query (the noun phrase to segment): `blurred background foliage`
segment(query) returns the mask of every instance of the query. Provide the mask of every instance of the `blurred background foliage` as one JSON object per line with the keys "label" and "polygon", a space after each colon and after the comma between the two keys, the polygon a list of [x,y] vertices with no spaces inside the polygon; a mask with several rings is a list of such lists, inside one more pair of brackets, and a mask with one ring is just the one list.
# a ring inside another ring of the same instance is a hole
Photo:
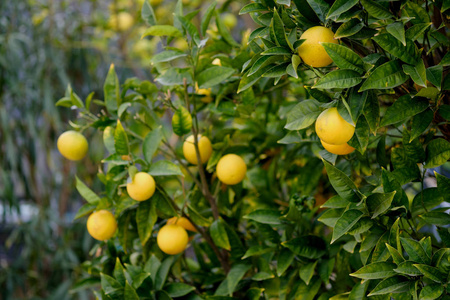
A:
{"label": "blurred background foliage", "polygon": [[[104,148],[94,146],[100,144],[101,135],[93,136],[93,132],[86,132],[91,144],[88,158],[78,165],[63,159],[56,149],[56,137],[67,129],[67,120],[74,115],[68,110],[57,109],[54,104],[63,94],[69,82],[81,97],[85,98],[90,91],[95,91],[95,97],[102,97],[103,81],[111,63],[115,64],[120,79],[135,77],[142,79],[151,79],[149,58],[160,48],[158,39],[139,39],[147,26],[139,17],[143,0],[109,0],[105,1],[89,0],[24,0],[20,1],[0,1],[0,222],[0,299],[90,299],[91,295],[73,285],[87,267],[82,264],[89,255],[95,241],[86,233],[84,220],[73,223],[74,215],[83,202],[73,187],[74,173],[83,174],[82,180],[95,188],[98,183],[95,178],[96,167],[92,161],[99,161],[103,156]],[[224,20],[239,40],[242,32],[252,26],[252,22],[234,17],[246,1],[219,1]],[[175,0],[150,0],[159,24],[172,23]],[[187,9],[196,9],[209,3],[199,0],[187,0],[183,3]],[[173,46],[182,49],[187,46],[183,40],[174,40]]]}

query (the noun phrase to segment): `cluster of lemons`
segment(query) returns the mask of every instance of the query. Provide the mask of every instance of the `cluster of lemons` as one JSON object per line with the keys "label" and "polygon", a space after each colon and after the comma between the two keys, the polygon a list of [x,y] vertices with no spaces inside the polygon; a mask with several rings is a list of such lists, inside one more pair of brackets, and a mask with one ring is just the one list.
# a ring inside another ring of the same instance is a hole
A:
{"label": "cluster of lemons", "polygon": [[[160,229],[157,235],[157,243],[160,249],[167,254],[174,255],[184,251],[188,244],[189,238],[186,230],[193,232],[197,232],[196,228],[186,217],[173,217],[167,221],[167,224]],[[220,181],[228,185],[234,185],[240,183],[244,178],[247,170],[247,166],[242,158],[235,154],[227,154],[220,159],[216,167],[217,176]],[[110,239],[115,233],[117,229],[117,223],[113,214],[107,210],[100,210],[91,214],[87,221],[87,229],[90,235],[94,238],[101,241]],[[57,145],[58,149],[63,156],[70,160],[77,161],[83,159],[87,153],[88,149],[88,143],[85,137],[81,133],[74,131],[67,131],[58,138]],[[151,198],[155,194],[156,184],[154,178],[149,174],[145,172],[138,172],[126,186],[127,193],[133,199],[137,201],[145,201]],[[197,153],[195,147],[194,135],[190,135],[185,141],[183,145],[183,153],[187,161],[194,165],[203,164],[207,162],[211,156],[213,150],[210,140],[205,136],[198,136],[199,160],[197,158]]]}
{"label": "cluster of lemons", "polygon": [[[318,117],[315,124],[315,130],[320,139],[323,146],[329,152],[340,155],[346,155],[356,150],[347,143],[352,137],[355,131],[355,127],[343,119],[336,108],[332,107],[322,112]],[[300,38],[305,40],[298,50],[299,55],[306,64],[315,67],[321,67],[329,65],[332,61],[321,44],[323,42],[337,43],[331,30],[317,25],[305,31]],[[197,229],[186,217],[172,217],[159,231],[157,235],[157,243],[160,249],[167,254],[174,255],[184,251],[187,246],[189,238],[186,230],[197,233]],[[216,171],[218,179],[225,184],[232,185],[240,183],[244,178],[247,170],[247,166],[242,158],[235,154],[226,154],[217,162]],[[86,139],[81,133],[74,131],[67,131],[58,138],[57,146],[61,154],[69,160],[78,161],[86,156],[88,149],[88,143]],[[113,214],[106,210],[99,210],[90,215],[87,222],[87,229],[91,236],[98,240],[107,240],[113,236],[117,228],[117,223]],[[197,135],[199,157],[196,151],[194,135],[190,135],[183,144],[183,153],[186,160],[193,165],[204,164],[210,159],[213,151],[211,141],[205,136]],[[155,192],[156,184],[154,178],[146,172],[138,172],[126,186],[127,194],[136,201],[145,201],[151,198]],[[200,89],[196,86],[196,93],[205,104],[213,101],[210,89]],[[213,65],[221,65],[221,61],[217,59],[213,61]]]}

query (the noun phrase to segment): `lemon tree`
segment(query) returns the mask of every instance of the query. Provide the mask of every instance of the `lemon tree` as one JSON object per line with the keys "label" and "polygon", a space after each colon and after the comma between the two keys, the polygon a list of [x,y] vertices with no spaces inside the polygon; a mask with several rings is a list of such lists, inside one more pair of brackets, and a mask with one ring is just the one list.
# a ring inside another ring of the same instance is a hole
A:
{"label": "lemon tree", "polygon": [[[89,100],[77,102],[80,129],[95,128],[108,153],[98,162],[100,187],[90,187],[77,178],[76,188],[86,201],[75,217],[83,218],[99,208],[113,211],[118,224],[117,235],[95,246],[104,250],[102,258],[85,264],[84,280],[94,283],[97,297],[104,299],[173,299],[367,299],[448,299],[450,240],[448,207],[450,180],[448,173],[450,155],[449,92],[450,88],[448,23],[449,5],[444,1],[341,1],[305,0],[279,1],[263,0],[241,6],[240,14],[248,14],[256,25],[251,31],[231,31],[222,18],[230,3],[209,3],[199,11],[177,2],[173,23],[160,24],[150,3],[144,2],[141,14],[149,26],[142,35],[143,39],[158,40],[161,51],[152,57],[152,79],[129,78],[120,83],[115,66],[111,67],[105,80],[103,97],[95,102],[100,113],[95,114]],[[145,191],[154,186],[149,200],[139,202],[133,191]],[[154,177],[154,182],[143,180],[136,189],[129,189],[139,174]],[[202,89],[207,89],[214,101],[203,101]],[[173,47],[177,41],[183,41],[183,47]]]}

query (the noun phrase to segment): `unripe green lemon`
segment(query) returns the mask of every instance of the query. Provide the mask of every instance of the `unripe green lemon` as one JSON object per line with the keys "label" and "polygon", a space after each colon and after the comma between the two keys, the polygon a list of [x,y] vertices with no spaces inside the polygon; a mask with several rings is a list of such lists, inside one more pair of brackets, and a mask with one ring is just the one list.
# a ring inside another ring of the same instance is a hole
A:
{"label": "unripe green lemon", "polygon": [[135,174],[135,175],[131,183],[127,183],[127,192],[131,198],[137,201],[144,201],[152,197],[155,191],[156,186],[155,182],[153,178],[150,174],[143,172],[139,172]]}
{"label": "unripe green lemon", "polygon": [[338,40],[334,39],[334,33],[329,29],[325,27],[321,26],[315,26],[305,31],[300,38],[305,40],[298,49],[298,53],[304,63],[313,67],[323,67],[328,65],[333,62],[329,55],[327,53],[325,49],[320,43],[324,42],[337,44]]}
{"label": "unripe green lemon", "polygon": [[83,159],[86,155],[88,151],[88,143],[85,137],[80,133],[76,131],[67,131],[60,135],[57,141],[57,147],[62,156],[68,159],[73,161],[77,161]]}

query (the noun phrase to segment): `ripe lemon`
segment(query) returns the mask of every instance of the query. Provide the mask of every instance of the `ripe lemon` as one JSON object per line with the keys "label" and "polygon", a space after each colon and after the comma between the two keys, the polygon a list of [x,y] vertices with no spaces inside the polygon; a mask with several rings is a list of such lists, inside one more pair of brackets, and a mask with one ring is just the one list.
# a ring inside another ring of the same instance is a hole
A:
{"label": "ripe lemon", "polygon": [[350,124],[342,118],[335,107],[324,110],[318,117],[315,124],[315,129],[317,134],[321,140],[328,144],[337,145],[341,145],[347,143],[352,137],[356,128]]}
{"label": "ripe lemon", "polygon": [[117,223],[115,218],[112,213],[106,210],[100,210],[95,212],[90,215],[87,221],[87,229],[90,235],[94,238],[101,241],[110,239],[114,234],[117,228]]}
{"label": "ripe lemon", "polygon": [[57,147],[62,156],[68,159],[73,161],[77,161],[83,159],[86,155],[88,151],[88,143],[85,137],[81,133],[74,131],[67,131],[60,135],[57,141]]}
{"label": "ripe lemon", "polygon": [[130,13],[126,12],[120,12],[116,15],[112,15],[109,22],[110,25],[114,30],[122,32],[128,30],[132,27],[134,23],[134,19],[132,15]]}
{"label": "ripe lemon", "polygon": [[324,48],[320,43],[322,42],[333,43],[337,44],[338,40],[334,39],[334,33],[329,29],[325,27],[321,26],[315,26],[305,31],[300,38],[305,40],[298,49],[298,53],[302,60],[308,65],[315,67],[323,67],[328,65],[332,63],[332,60],[327,53]]}
{"label": "ripe lemon", "polygon": [[169,224],[162,227],[159,231],[157,235],[157,243],[160,249],[167,254],[171,255],[175,255],[184,251],[188,243],[188,235],[185,229],[178,225],[173,224]]}
{"label": "ripe lemon", "polygon": [[[196,166],[198,162],[195,149],[194,140],[194,135],[190,135],[186,140],[183,145],[183,153],[187,161]],[[198,145],[200,154],[201,162],[202,164],[208,161],[212,153],[212,146],[210,141],[207,137],[198,135]]]}
{"label": "ripe lemon", "polygon": [[173,217],[169,219],[168,218],[167,224],[174,224],[178,225],[182,227],[186,230],[192,231],[193,232],[197,232],[197,230],[194,226],[187,218],[183,217]]}
{"label": "ripe lemon", "polygon": [[247,167],[243,159],[239,156],[235,154],[227,154],[220,159],[217,165],[216,170],[219,180],[228,185],[234,185],[240,183],[244,179],[247,169]]}
{"label": "ripe lemon", "polygon": [[344,155],[352,153],[355,149],[346,143],[339,145],[334,145],[326,143],[325,142],[321,140],[321,142],[323,146],[328,152],[339,155]]}
{"label": "ripe lemon", "polygon": [[197,89],[196,93],[199,95],[204,96],[200,98],[201,101],[205,103],[211,103],[213,101],[213,97],[211,95],[211,90],[210,88],[208,89]]}
{"label": "ripe lemon", "polygon": [[143,172],[136,173],[132,182],[127,184],[127,192],[131,198],[137,201],[144,201],[150,198],[154,194],[156,185],[154,179],[150,174]]}

